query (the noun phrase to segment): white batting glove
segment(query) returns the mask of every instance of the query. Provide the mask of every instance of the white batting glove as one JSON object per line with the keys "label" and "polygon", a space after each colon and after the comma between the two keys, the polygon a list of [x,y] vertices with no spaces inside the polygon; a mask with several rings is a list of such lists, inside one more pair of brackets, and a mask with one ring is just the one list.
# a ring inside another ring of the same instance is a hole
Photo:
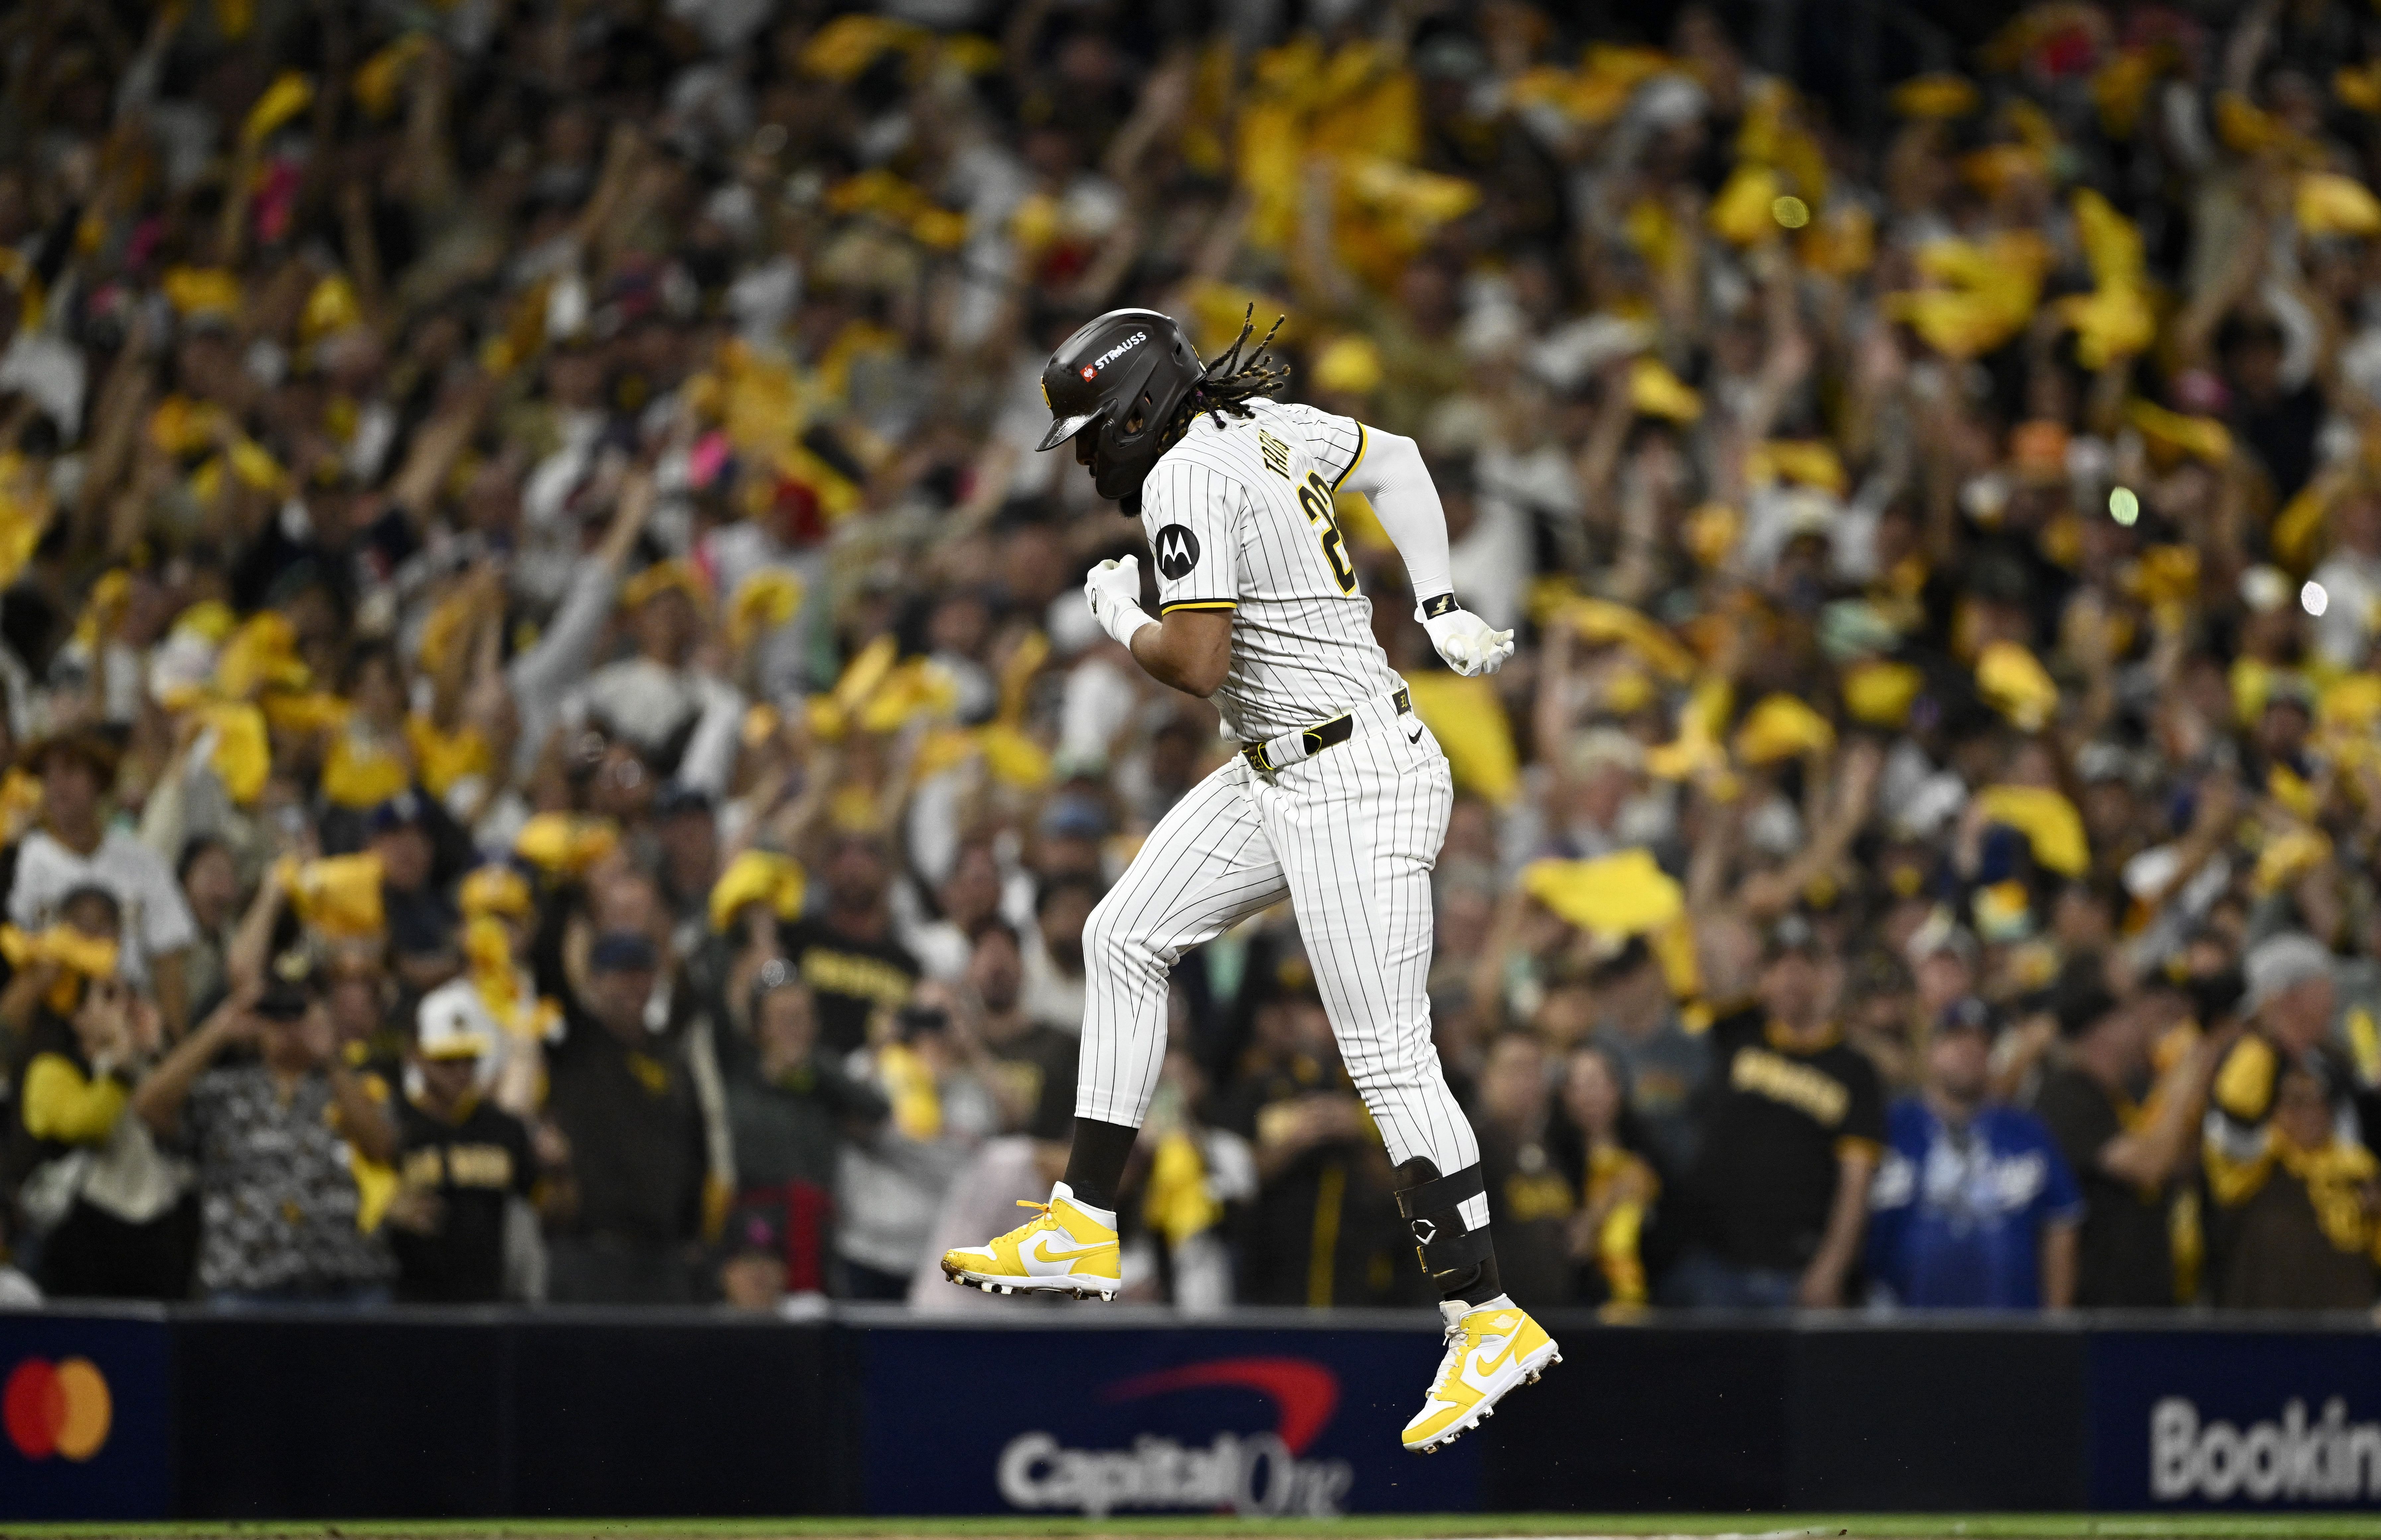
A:
{"label": "white batting glove", "polygon": [[1141,586],[1137,555],[1129,555],[1122,558],[1105,560],[1087,572],[1083,590],[1094,618],[1111,637],[1129,649],[1131,638],[1142,626],[1157,623],[1138,604]]}
{"label": "white batting glove", "polygon": [[1428,617],[1419,605],[1414,615],[1425,627],[1439,655],[1458,674],[1468,677],[1496,673],[1514,652],[1513,630],[1492,629],[1475,614],[1459,607]]}

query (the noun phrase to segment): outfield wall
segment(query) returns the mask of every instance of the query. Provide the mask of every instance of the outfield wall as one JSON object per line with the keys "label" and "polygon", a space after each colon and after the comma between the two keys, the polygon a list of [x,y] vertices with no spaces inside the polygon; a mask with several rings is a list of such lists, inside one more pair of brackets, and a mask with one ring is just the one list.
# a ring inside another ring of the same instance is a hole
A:
{"label": "outfield wall", "polygon": [[2360,1317],[2328,1322],[2079,1323],[1687,1320],[1607,1326],[1586,1315],[1550,1320],[1567,1361],[1480,1432],[1429,1458],[1405,1456],[1394,1438],[1436,1362],[1435,1321],[1422,1315],[1251,1311],[1208,1325],[1121,1308],[1020,1306],[1015,1324],[938,1324],[865,1307],[799,1323],[688,1312],[393,1312],[368,1317],[152,1312],[0,1315],[0,1520],[1141,1512],[2033,1510],[2381,1507],[2381,1341]]}

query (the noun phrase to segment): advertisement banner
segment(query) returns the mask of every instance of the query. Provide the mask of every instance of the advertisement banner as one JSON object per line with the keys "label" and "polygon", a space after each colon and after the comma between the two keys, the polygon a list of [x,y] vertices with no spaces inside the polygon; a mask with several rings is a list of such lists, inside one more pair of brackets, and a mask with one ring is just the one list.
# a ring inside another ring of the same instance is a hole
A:
{"label": "advertisement banner", "polygon": [[2381,1340],[2364,1334],[2184,1332],[2096,1333],[2091,1340],[2091,1423],[2094,1507],[2104,1509],[2381,1508]]}
{"label": "advertisement banner", "polygon": [[172,1498],[168,1403],[168,1329],[161,1320],[0,1313],[0,1521],[162,1519],[170,1515]]}
{"label": "advertisement banner", "polygon": [[1479,1438],[1469,1436],[1425,1460],[1406,1453],[1398,1432],[1420,1405],[1442,1349],[1436,1332],[1416,1329],[1278,1330],[1186,1329],[873,1329],[862,1343],[864,1492],[872,1514],[1039,1513],[1103,1517],[1130,1513],[1187,1512],[1297,1517],[1392,1511],[1465,1511],[1479,1506]]}

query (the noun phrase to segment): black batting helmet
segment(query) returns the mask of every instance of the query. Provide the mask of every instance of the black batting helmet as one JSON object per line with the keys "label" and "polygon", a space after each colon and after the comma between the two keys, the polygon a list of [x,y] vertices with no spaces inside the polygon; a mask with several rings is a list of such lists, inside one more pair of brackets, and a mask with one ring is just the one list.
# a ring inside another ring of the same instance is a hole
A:
{"label": "black batting helmet", "polygon": [[1151,310],[1125,309],[1108,312],[1078,329],[1052,354],[1042,374],[1043,391],[1055,421],[1039,447],[1048,450],[1096,425],[1092,463],[1096,489],[1103,497],[1122,501],[1135,495],[1164,448],[1163,435],[1187,396],[1203,376],[1205,365],[1173,318]]}

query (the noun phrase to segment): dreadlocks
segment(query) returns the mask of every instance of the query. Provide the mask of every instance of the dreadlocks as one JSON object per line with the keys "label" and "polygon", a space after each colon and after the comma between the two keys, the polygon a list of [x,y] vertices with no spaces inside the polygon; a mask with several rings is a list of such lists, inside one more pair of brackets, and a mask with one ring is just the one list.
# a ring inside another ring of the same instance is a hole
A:
{"label": "dreadlocks", "polygon": [[1201,413],[1209,414],[1221,428],[1225,413],[1246,419],[1252,415],[1245,403],[1252,397],[1274,396],[1288,384],[1290,371],[1286,363],[1266,361],[1269,346],[1287,316],[1278,317],[1244,362],[1240,352],[1253,331],[1253,304],[1244,315],[1244,324],[1231,348],[1205,367],[1184,398],[1160,441],[1167,448],[1179,440]]}

